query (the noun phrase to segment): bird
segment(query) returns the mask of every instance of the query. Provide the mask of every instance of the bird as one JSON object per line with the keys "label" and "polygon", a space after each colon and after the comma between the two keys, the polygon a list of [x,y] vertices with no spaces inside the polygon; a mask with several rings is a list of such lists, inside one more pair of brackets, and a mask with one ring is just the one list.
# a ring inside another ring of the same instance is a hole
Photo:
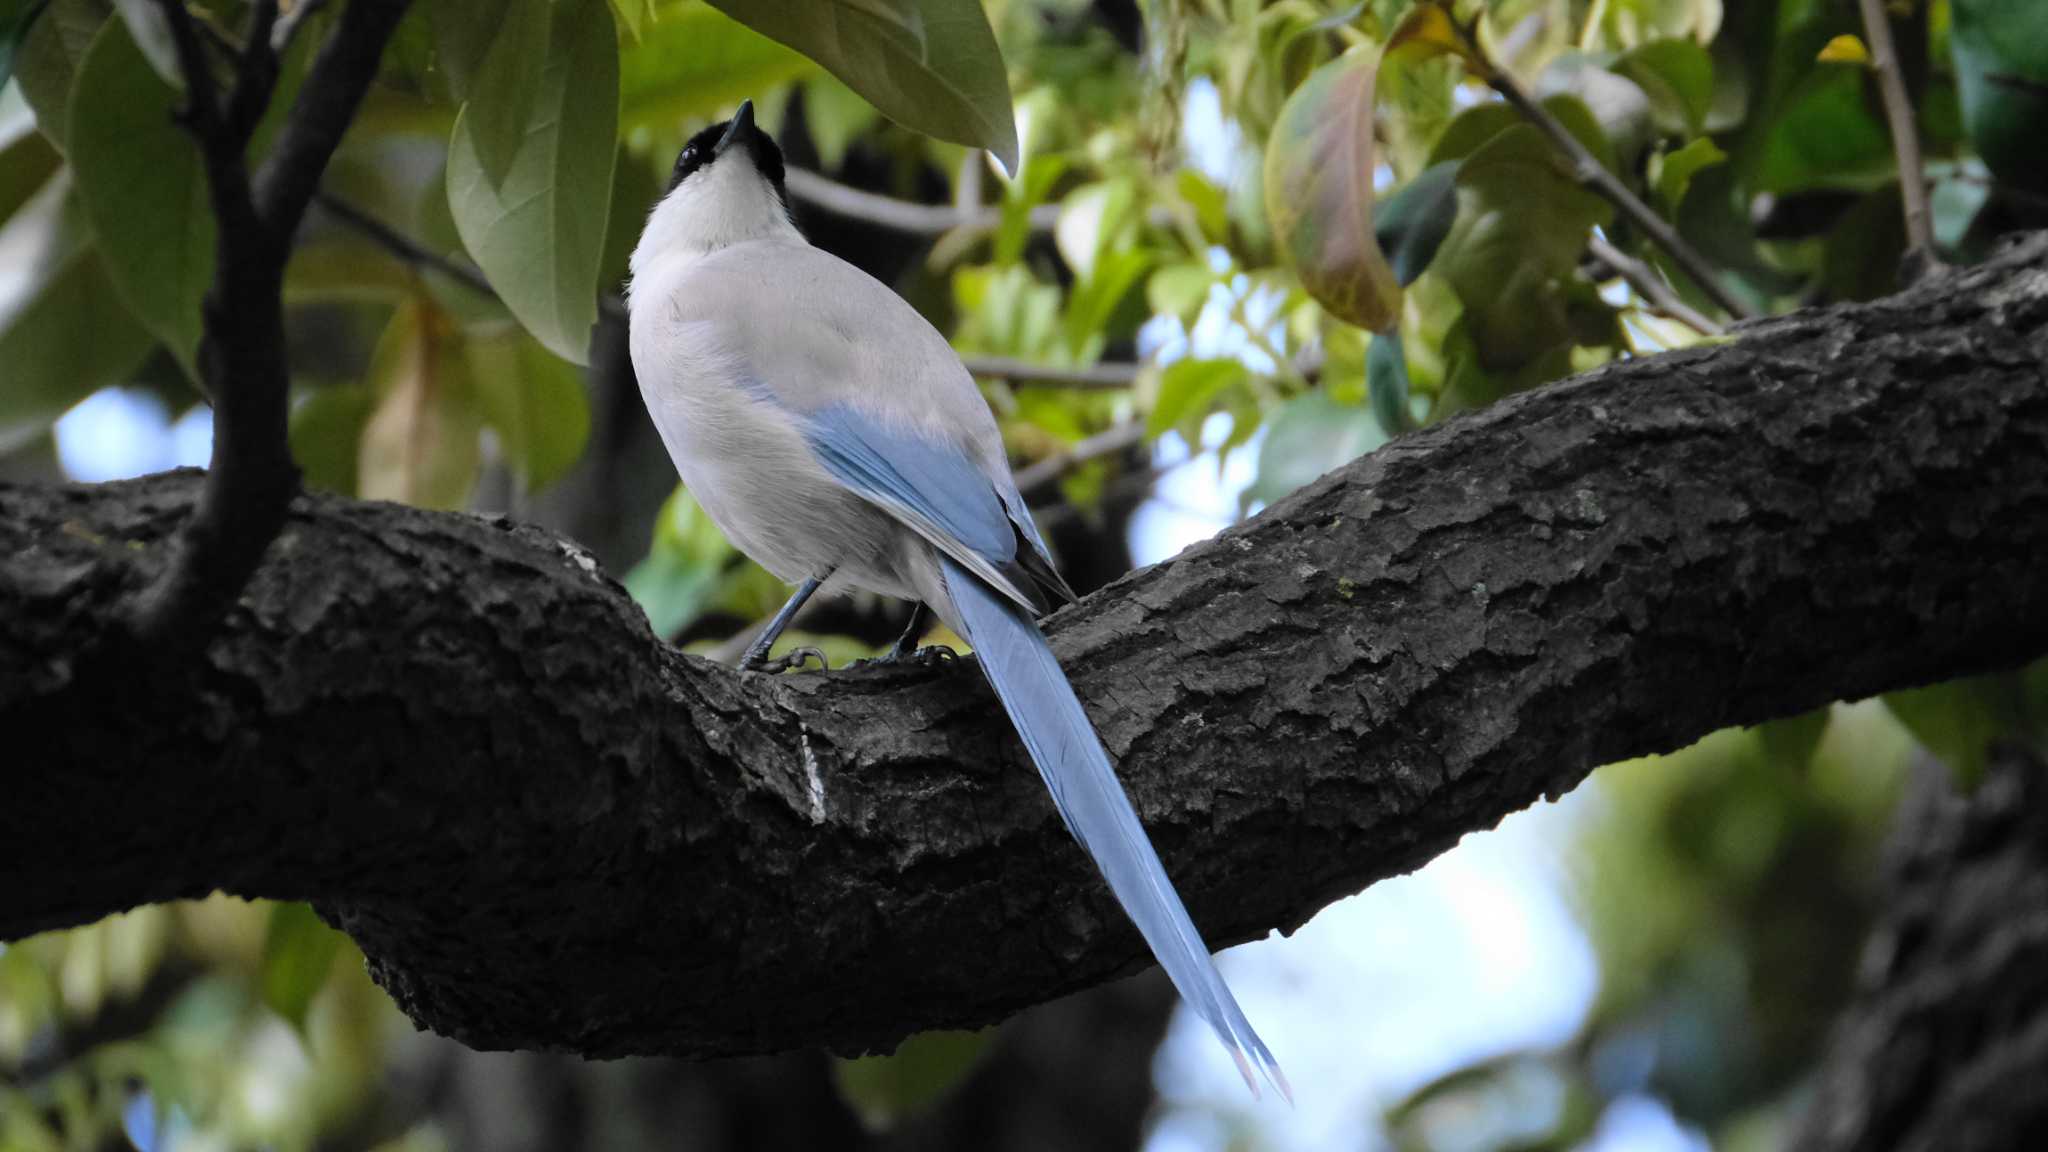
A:
{"label": "bird", "polygon": [[749,100],[729,119],[698,132],[680,149],[666,191],[651,209],[628,265],[629,350],[643,400],[685,487],[736,547],[796,590],[738,662],[742,672],[778,672],[791,664],[766,658],[782,630],[819,588],[863,590],[914,602],[912,622],[890,656],[911,655],[927,608],[969,643],[1062,817],[1185,1000],[1215,1030],[1256,1098],[1254,1068],[1290,1102],[1286,1077],[1223,981],[1116,776],[1106,750],[1037,625],[1037,619],[1076,595],[1059,573],[1012,476],[993,414],[950,343],[905,300],[861,270],[810,244],[791,220],[781,148],[756,124]]}

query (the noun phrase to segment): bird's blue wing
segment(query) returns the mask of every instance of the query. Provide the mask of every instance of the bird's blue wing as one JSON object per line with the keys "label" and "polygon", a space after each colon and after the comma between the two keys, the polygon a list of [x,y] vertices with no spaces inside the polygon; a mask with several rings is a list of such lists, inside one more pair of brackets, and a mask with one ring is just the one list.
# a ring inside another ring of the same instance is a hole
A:
{"label": "bird's blue wing", "polygon": [[[896,428],[850,405],[833,405],[806,414],[805,438],[824,469],[849,489],[881,507],[1012,600],[1037,611],[1046,605],[1026,567],[1019,564],[1019,531],[994,481],[957,446],[908,429]],[[1033,529],[1028,540],[1040,547]]]}

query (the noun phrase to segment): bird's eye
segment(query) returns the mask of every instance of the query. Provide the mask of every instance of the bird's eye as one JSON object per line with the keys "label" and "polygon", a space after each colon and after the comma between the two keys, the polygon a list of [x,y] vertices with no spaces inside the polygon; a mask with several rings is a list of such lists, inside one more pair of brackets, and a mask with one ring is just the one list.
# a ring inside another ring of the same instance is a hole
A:
{"label": "bird's eye", "polygon": [[671,191],[676,187],[690,174],[702,165],[701,151],[695,144],[685,146],[679,154],[673,170],[669,187]]}

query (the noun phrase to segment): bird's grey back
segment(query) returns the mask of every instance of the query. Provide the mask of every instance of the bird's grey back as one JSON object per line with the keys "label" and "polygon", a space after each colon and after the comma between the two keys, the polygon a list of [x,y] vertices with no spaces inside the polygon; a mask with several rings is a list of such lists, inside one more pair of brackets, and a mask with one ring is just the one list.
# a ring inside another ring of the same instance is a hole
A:
{"label": "bird's grey back", "polygon": [[999,431],[985,402],[944,336],[890,288],[841,259],[801,242],[776,238],[734,245],[694,261],[668,296],[680,320],[705,322],[747,367],[749,376],[795,412],[805,413],[852,402],[887,423],[959,443],[977,463],[1008,480]]}

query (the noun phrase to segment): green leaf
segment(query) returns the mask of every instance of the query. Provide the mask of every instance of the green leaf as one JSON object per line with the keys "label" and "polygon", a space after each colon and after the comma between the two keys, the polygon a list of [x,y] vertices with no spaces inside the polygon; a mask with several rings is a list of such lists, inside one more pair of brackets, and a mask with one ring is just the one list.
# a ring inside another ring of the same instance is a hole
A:
{"label": "green leaf", "polygon": [[1640,156],[1656,134],[1651,99],[1636,82],[1592,63],[1591,59],[1574,55],[1556,64],[1545,76],[1555,74],[1563,89],[1545,98],[1549,101],[1569,101],[1584,111],[1585,121],[1579,124],[1557,109],[1552,110],[1609,170],[1626,175],[1632,173]]}
{"label": "green leaf", "polygon": [[1774,767],[1785,771],[1804,772],[1826,733],[1832,712],[1830,707],[1824,706],[1813,711],[1797,716],[1771,721],[1756,727],[1755,732],[1765,755]]}
{"label": "green leaf", "polygon": [[1175,316],[1184,323],[1191,323],[1205,304],[1216,281],[1216,275],[1205,262],[1196,260],[1161,267],[1148,278],[1146,288],[1148,305],[1155,314]]}
{"label": "green leaf", "polygon": [[[1018,171],[1019,147],[1005,65],[979,0],[712,0],[713,5],[733,18],[818,62],[895,122],[936,138],[990,150],[1010,173]],[[914,9],[922,25],[923,39],[913,47],[899,20],[884,15]]]}
{"label": "green leaf", "polygon": [[[1196,429],[1226,391],[1247,381],[1250,375],[1249,370],[1241,361],[1230,358],[1201,359],[1185,358],[1166,366],[1161,376],[1158,395],[1147,418],[1147,436],[1155,437],[1175,428]],[[1191,444],[1199,437],[1189,436]]]}
{"label": "green leaf", "polygon": [[1067,353],[1079,362],[1091,362],[1099,357],[1103,346],[1112,335],[1118,309],[1153,263],[1153,255],[1143,250],[1117,246],[1103,251],[1096,260],[1089,276],[1076,285],[1067,300],[1064,321]]}
{"label": "green leaf", "polygon": [[1456,177],[1459,166],[1458,161],[1448,161],[1430,166],[1375,208],[1375,238],[1392,268],[1398,283],[1404,287],[1412,283],[1428,266],[1455,222],[1458,206]]}
{"label": "green leaf", "polygon": [[0,88],[4,88],[12,78],[15,59],[21,45],[51,0],[30,0],[25,4],[15,4],[12,9],[0,14],[0,21],[5,21],[6,27],[0,30]]}
{"label": "green leaf", "polygon": [[1987,166],[2001,180],[2037,194],[2048,194],[2048,150],[2041,147],[2041,125],[2048,120],[2048,7],[2033,0],[1952,0],[1952,48],[1965,131]]}
{"label": "green leaf", "polygon": [[709,607],[737,553],[686,489],[679,486],[665,503],[657,517],[648,555],[627,573],[622,583],[648,616],[652,631],[666,639],[678,635]]}
{"label": "green leaf", "polygon": [[1267,423],[1265,437],[1260,446],[1256,480],[1244,492],[1244,502],[1270,504],[1346,462],[1380,447],[1389,438],[1377,417],[1365,408],[1337,404],[1324,390],[1316,388],[1284,403]]}
{"label": "green leaf", "polygon": [[[535,120],[533,113],[538,87],[534,81],[546,67],[550,35],[551,0],[500,0],[483,6],[494,11],[487,48],[461,88],[464,93],[461,115],[482,170],[494,185],[502,183]],[[461,74],[451,66],[451,79]],[[456,54],[448,52],[452,64]]]}
{"label": "green leaf", "polygon": [[961,268],[952,279],[956,304],[963,319],[954,339],[961,348],[974,351],[1032,359],[1050,358],[1059,335],[1058,318],[1063,295],[1055,285],[1038,282],[1022,264],[1013,264],[997,268]]}
{"label": "green leaf", "polygon": [[1980,677],[1955,680],[1930,686],[1884,694],[1883,701],[1920,744],[1956,774],[1960,782],[1968,787],[1981,778],[1988,760],[1990,743],[2013,730],[2018,696],[1998,677]]}
{"label": "green leaf", "polygon": [[1414,421],[1409,408],[1409,386],[1406,363],[1400,333],[1398,328],[1374,335],[1367,350],[1366,367],[1368,395],[1374,417],[1389,437],[1413,430]]}
{"label": "green leaf", "polygon": [[47,184],[50,177],[60,167],[61,158],[49,140],[36,130],[33,114],[18,94],[18,87],[0,88],[0,221],[4,221]]}
{"label": "green leaf", "polygon": [[1316,70],[1287,100],[1273,126],[1264,161],[1263,185],[1268,218],[1281,253],[1311,296],[1336,318],[1373,331],[1386,327],[1399,313],[1401,289],[1376,240],[1373,224],[1374,138],[1374,53],[1356,48]]}
{"label": "green leaf", "polygon": [[803,56],[707,7],[695,5],[665,11],[639,42],[621,56],[621,127],[627,133],[648,130],[667,138],[740,102],[815,71],[817,67]]}
{"label": "green leaf", "polygon": [[1991,189],[1983,183],[1967,179],[1948,179],[1937,182],[1930,194],[1930,211],[1933,218],[1933,232],[1937,249],[1954,252],[1963,245],[1977,216],[1991,197]]}
{"label": "green leaf", "polygon": [[469,355],[485,424],[496,432],[506,460],[527,492],[539,491],[562,476],[580,457],[590,429],[589,403],[581,373],[522,334],[507,339],[470,341]]}
{"label": "green leaf", "polygon": [[611,0],[613,12],[635,43],[641,39],[649,23],[656,18],[655,0]]}
{"label": "green leaf", "polygon": [[489,176],[465,111],[457,120],[449,150],[447,185],[449,207],[465,247],[519,322],[556,355],[580,365],[587,361],[590,331],[597,318],[598,278],[610,201],[617,134],[619,53],[607,0],[562,0],[555,4],[545,64],[536,77],[526,132],[501,181]]}
{"label": "green leaf", "polygon": [[1714,98],[1713,62],[1704,48],[1691,39],[1658,39],[1637,46],[1616,59],[1609,69],[1635,82],[1649,98],[1652,116],[1660,130],[1668,134],[1699,133]]}
{"label": "green leaf", "polygon": [[1533,126],[1518,123],[1490,140],[1466,159],[1457,176],[1462,202],[1459,217],[1434,264],[1466,305],[1464,320],[1482,364],[1499,372],[1522,366],[1571,337],[1568,287],[1592,226],[1608,223],[1612,210],[1606,202],[1582,188],[1564,166],[1550,142]]}
{"label": "green leaf", "polygon": [[1205,240],[1215,244],[1225,243],[1229,237],[1228,200],[1226,193],[1194,168],[1182,168],[1175,175],[1175,187],[1180,197],[1194,212],[1197,225]]}
{"label": "green leaf", "polygon": [[313,998],[326,983],[345,938],[323,922],[309,904],[300,902],[279,903],[272,907],[266,931],[262,965],[262,993],[264,1004],[303,1034],[306,1018]]}
{"label": "green leaf", "polygon": [[307,485],[349,496],[359,494],[359,467],[363,434],[375,406],[375,396],[369,387],[356,384],[319,388],[303,398],[291,410],[288,442]]}
{"label": "green leaf", "polygon": [[183,99],[151,70],[121,21],[107,21],[82,62],[69,109],[67,136],[78,192],[115,284],[137,319],[166,345],[191,375],[202,330],[201,302],[214,276],[215,230],[201,158],[192,141],[173,119]]}
{"label": "green leaf", "polygon": [[357,495],[432,508],[458,509],[465,504],[479,472],[481,419],[474,385],[458,330],[424,297],[416,297],[397,310],[373,353],[369,377],[376,404],[362,432],[358,461]]}
{"label": "green leaf", "polygon": [[1085,279],[1093,275],[1098,255],[1127,247],[1138,222],[1135,206],[1137,189],[1133,180],[1113,179],[1082,186],[1069,191],[1062,199],[1054,229],[1054,242],[1062,258],[1078,277]]}
{"label": "green leaf", "polygon": [[154,344],[148,334],[122,306],[64,175],[52,179],[0,228],[0,252],[9,253],[8,275],[0,278],[0,455],[44,432],[55,417],[102,386],[123,382]]}
{"label": "green leaf", "polygon": [[355,302],[392,302],[418,289],[419,277],[391,254],[362,239],[344,234],[301,242],[293,252],[286,269],[284,295],[287,306],[316,303]]}
{"label": "green leaf", "polygon": [[1668,212],[1675,215],[1689,190],[1694,176],[1703,169],[1725,162],[1728,157],[1711,138],[1701,137],[1662,157],[1655,181],[1655,187]]}
{"label": "green leaf", "polygon": [[112,0],[113,6],[142,55],[161,80],[174,89],[183,92],[184,78],[167,17],[158,0]]}
{"label": "green leaf", "polygon": [[1012,181],[1005,191],[1000,220],[994,242],[993,262],[999,265],[1014,265],[1020,260],[1031,233],[1030,213],[1033,209],[1045,202],[1051,191],[1071,165],[1067,157],[1040,153],[1027,158],[1019,178]]}
{"label": "green leaf", "polygon": [[[1428,159],[1429,166],[1467,158],[1511,128],[1529,125],[1520,112],[1505,103],[1493,102],[1478,105],[1462,112],[1452,120],[1431,150]],[[1607,167],[1614,168],[1613,149],[1600,122],[1583,99],[1568,93],[1559,93],[1544,98],[1540,103]]]}
{"label": "green leaf", "polygon": [[107,22],[112,10],[104,0],[53,0],[44,14],[29,29],[14,58],[16,77],[23,95],[36,116],[39,129],[63,152],[68,128],[68,104],[77,73],[97,34]]}
{"label": "green leaf", "polygon": [[1487,64],[1486,58],[1452,19],[1445,6],[1426,2],[1414,4],[1389,36],[1385,51],[1389,61],[1410,62],[1424,60],[1440,55],[1451,55],[1459,58],[1474,75],[1483,77]]}
{"label": "green leaf", "polygon": [[976,1066],[994,1035],[992,1028],[977,1032],[933,1031],[916,1034],[903,1041],[893,1054],[838,1061],[835,1075],[842,1094],[869,1125],[882,1128],[925,1111],[965,1078]]}
{"label": "green leaf", "polygon": [[1869,189],[1894,176],[1895,158],[1872,91],[1866,91],[1868,71],[1857,65],[1819,64],[1800,80],[1769,127],[1751,181],[1754,191],[1782,194],[1820,188]]}

